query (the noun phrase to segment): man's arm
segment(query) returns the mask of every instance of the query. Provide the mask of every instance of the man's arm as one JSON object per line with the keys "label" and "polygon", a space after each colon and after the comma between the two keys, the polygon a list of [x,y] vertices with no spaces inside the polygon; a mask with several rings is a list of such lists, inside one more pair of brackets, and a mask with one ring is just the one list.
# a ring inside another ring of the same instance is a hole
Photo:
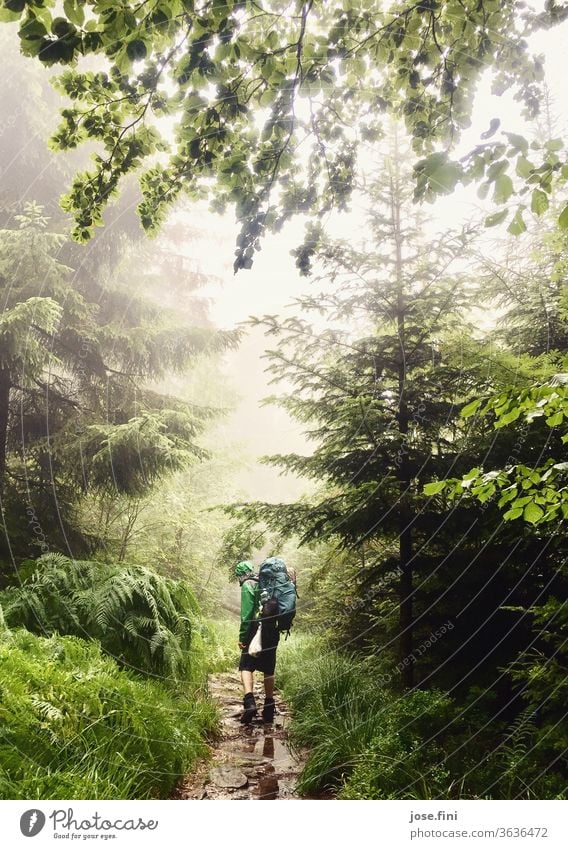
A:
{"label": "man's arm", "polygon": [[258,606],[258,587],[256,581],[248,580],[243,582],[241,589],[241,622],[239,634],[239,642],[245,644],[247,637],[251,623],[256,617]]}

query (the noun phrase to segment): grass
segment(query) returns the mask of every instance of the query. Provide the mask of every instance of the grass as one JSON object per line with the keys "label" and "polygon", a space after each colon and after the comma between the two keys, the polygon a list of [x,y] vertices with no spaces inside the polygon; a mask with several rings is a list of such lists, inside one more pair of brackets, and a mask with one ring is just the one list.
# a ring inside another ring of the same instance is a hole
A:
{"label": "grass", "polygon": [[219,673],[237,670],[239,662],[240,653],[238,647],[238,621],[217,620],[209,619],[204,624],[200,633],[203,649],[206,654],[206,665],[208,673]]}
{"label": "grass", "polygon": [[294,746],[308,750],[307,761],[299,779],[298,790],[305,795],[331,790],[342,798],[353,799],[440,798],[449,784],[448,772],[441,764],[444,755],[436,744],[420,745],[437,729],[442,728],[452,710],[451,701],[438,692],[413,692],[402,699],[384,686],[377,685],[379,667],[374,659],[363,660],[330,649],[324,639],[301,637],[291,645],[284,644],[280,659],[279,684],[294,713],[289,737]]}
{"label": "grass", "polygon": [[205,736],[214,732],[217,726],[217,712],[213,705],[189,687],[184,692],[154,681],[136,678],[122,669],[93,642],[66,636],[39,637],[22,629],[12,632],[4,631],[0,636],[0,798],[5,799],[123,799],[165,798],[184,774],[206,753]]}

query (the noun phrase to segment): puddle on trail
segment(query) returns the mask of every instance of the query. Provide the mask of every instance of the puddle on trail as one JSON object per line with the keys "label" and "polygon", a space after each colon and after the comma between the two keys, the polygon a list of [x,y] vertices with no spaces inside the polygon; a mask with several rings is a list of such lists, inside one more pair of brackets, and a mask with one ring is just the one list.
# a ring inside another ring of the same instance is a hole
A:
{"label": "puddle on trail", "polygon": [[[240,681],[235,673],[224,673],[212,677],[209,684],[211,693],[221,705],[222,717],[221,737],[208,762],[201,765],[195,773],[186,777],[177,789],[174,798],[181,799],[210,799],[265,800],[299,798],[295,791],[296,780],[303,763],[289,748],[287,742],[287,727],[289,715],[286,705],[276,696],[277,712],[273,724],[265,725],[258,719],[249,726],[243,726],[239,720],[242,704]],[[255,688],[255,694],[260,713],[263,702],[262,688],[259,683]]]}

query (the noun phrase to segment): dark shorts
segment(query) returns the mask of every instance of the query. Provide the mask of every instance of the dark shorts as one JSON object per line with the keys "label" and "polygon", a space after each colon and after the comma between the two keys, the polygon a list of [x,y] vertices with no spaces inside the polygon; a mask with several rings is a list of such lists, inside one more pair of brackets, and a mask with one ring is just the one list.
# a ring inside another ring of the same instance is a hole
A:
{"label": "dark shorts", "polygon": [[242,650],[239,665],[239,671],[247,671],[251,672],[258,671],[270,676],[274,674],[276,662],[276,652],[279,640],[279,634],[276,630],[263,626],[263,642],[264,648],[258,656],[251,656],[247,650]]}
{"label": "dark shorts", "polygon": [[246,651],[242,651],[239,666],[239,671],[247,671],[251,672],[258,671],[270,676],[274,674],[276,662],[276,647],[269,649],[265,649],[257,656],[252,656]]}

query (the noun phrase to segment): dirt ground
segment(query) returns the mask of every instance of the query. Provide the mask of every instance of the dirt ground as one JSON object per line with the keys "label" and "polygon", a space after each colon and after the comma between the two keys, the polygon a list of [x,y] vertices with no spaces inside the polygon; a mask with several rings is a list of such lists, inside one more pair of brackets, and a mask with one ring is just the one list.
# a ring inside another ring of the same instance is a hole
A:
{"label": "dirt ground", "polygon": [[[209,684],[211,694],[220,704],[222,712],[222,729],[220,738],[211,750],[211,758],[180,783],[173,798],[201,800],[211,799],[266,800],[299,798],[295,791],[296,780],[302,766],[301,758],[290,750],[287,740],[287,728],[289,721],[289,711],[277,694],[276,699],[277,710],[273,724],[265,725],[261,719],[255,719],[251,725],[245,726],[238,721],[242,710],[242,692],[238,673],[221,673],[211,677]],[[263,701],[262,688],[259,682],[254,690],[260,714]]]}

